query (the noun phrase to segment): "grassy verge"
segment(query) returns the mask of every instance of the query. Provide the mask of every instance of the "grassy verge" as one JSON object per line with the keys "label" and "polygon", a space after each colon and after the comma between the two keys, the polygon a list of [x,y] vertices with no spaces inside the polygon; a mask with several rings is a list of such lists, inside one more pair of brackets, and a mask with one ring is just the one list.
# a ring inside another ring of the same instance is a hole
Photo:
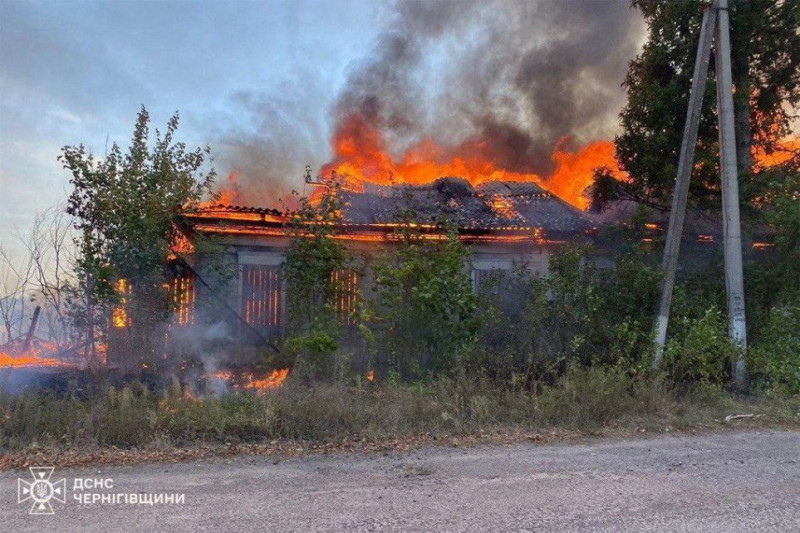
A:
{"label": "grassy verge", "polygon": [[136,385],[108,389],[89,398],[42,393],[0,397],[0,467],[20,467],[46,459],[55,464],[80,464],[95,460],[116,462],[240,453],[275,453],[314,449],[325,451],[356,448],[373,449],[396,443],[401,447],[432,442],[488,442],[525,439],[537,435],[623,434],[633,432],[662,432],[692,428],[706,429],[725,426],[724,417],[733,414],[764,414],[743,423],[765,426],[800,427],[800,397],[737,396],[715,389],[699,389],[679,394],[656,383],[634,380],[620,370],[594,368],[572,370],[556,385],[539,387],[536,392],[505,390],[477,380],[440,380],[424,385],[379,384],[360,387],[321,383],[310,388],[289,382],[282,388],[261,396],[244,393],[200,399],[176,384],[161,396]]}

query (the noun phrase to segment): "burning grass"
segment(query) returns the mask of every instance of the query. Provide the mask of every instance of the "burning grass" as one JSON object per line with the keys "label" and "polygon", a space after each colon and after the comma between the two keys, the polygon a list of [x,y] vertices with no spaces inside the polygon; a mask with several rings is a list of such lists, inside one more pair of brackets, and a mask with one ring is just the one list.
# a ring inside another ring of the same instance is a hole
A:
{"label": "burning grass", "polygon": [[19,352],[15,351],[0,351],[0,371],[5,369],[40,368],[45,367],[73,367],[75,365],[54,357],[48,357],[56,354],[57,350],[54,344],[35,341],[28,350]]}
{"label": "burning grass", "polygon": [[677,394],[656,383],[640,381],[619,370],[600,368],[575,368],[554,385],[539,387],[536,393],[501,387],[486,381],[467,379],[443,379],[423,384],[364,383],[363,387],[321,382],[311,387],[295,383],[290,376],[283,386],[258,394],[248,390],[202,399],[176,382],[160,396],[135,383],[121,388],[110,387],[86,396],[44,393],[0,397],[0,452],[5,455],[0,464],[19,464],[20,458],[53,454],[96,453],[111,449],[179,449],[221,446],[262,446],[270,443],[304,441],[323,448],[342,442],[386,442],[424,436],[425,443],[435,439],[470,438],[477,435],[560,430],[588,433],[609,429],[704,427],[721,423],[727,414],[746,412],[767,413],[766,422],[798,425],[799,399],[739,399],[715,389],[699,389],[689,394]]}
{"label": "burning grass", "polygon": [[36,355],[12,355],[4,352],[0,352],[0,369],[10,369],[41,367],[65,367],[70,365],[58,359],[40,357]]}
{"label": "burning grass", "polygon": [[281,387],[288,376],[289,372],[288,368],[276,369],[261,378],[250,372],[246,372],[237,374],[229,371],[218,371],[213,376],[215,379],[224,381],[231,385],[234,390],[251,390],[263,393],[269,390]]}

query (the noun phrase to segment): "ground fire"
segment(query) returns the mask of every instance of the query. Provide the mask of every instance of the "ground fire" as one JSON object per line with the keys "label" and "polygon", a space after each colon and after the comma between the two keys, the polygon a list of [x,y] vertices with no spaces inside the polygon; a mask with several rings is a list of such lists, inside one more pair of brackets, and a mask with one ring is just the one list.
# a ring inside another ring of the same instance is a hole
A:
{"label": "ground fire", "polygon": [[243,372],[219,371],[213,374],[213,378],[227,382],[234,390],[248,390],[260,393],[281,387],[289,374],[289,368],[283,368],[274,370],[260,377],[252,372]]}
{"label": "ground fire", "polygon": [[31,322],[26,335],[17,339],[13,339],[0,347],[0,370],[7,369],[35,369],[58,368],[74,368],[75,364],[63,361],[58,355],[62,355],[63,351],[54,343],[39,339],[35,335],[36,327],[39,320],[41,308],[37,306],[32,315]]}
{"label": "ground fire", "polygon": [[55,358],[42,357],[35,353],[12,354],[7,352],[0,352],[0,369],[16,369],[25,368],[48,367],[71,367],[74,365]]}

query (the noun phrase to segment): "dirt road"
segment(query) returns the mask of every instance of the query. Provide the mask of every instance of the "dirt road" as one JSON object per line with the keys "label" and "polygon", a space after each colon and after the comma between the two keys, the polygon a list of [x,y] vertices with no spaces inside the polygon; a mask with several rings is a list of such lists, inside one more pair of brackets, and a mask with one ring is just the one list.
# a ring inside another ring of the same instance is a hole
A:
{"label": "dirt road", "polygon": [[[31,480],[28,472],[0,473],[0,532],[93,531],[197,532],[210,531],[395,531],[399,532],[480,531],[743,531],[800,531],[800,431],[749,431],[696,436],[679,435],[623,440],[597,440],[579,444],[491,446],[470,449],[433,448],[402,456],[314,456],[275,463],[274,459],[251,457],[194,463],[89,469],[56,470],[50,481],[66,478],[67,498],[64,504],[51,500],[54,515],[29,516],[31,500],[17,504],[17,476]],[[137,493],[137,500],[184,494],[185,504],[78,503],[74,494],[90,499],[93,493],[111,499]],[[75,478],[112,479],[111,487],[74,492]]]}

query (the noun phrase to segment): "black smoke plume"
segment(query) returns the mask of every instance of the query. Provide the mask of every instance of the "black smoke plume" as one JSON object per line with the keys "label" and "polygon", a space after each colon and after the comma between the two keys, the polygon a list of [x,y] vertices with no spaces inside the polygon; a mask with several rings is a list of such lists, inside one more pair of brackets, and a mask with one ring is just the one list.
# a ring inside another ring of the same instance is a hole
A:
{"label": "black smoke plume", "polygon": [[[352,118],[377,130],[396,154],[428,137],[457,155],[464,150],[478,151],[506,170],[547,176],[555,167],[550,154],[560,140],[562,147],[576,149],[596,139],[609,139],[614,133],[624,94],[620,86],[627,68],[643,38],[645,30],[640,15],[624,0],[540,0],[426,1],[412,0],[389,3],[376,43],[360,64],[354,65],[332,111],[334,135],[353,125]],[[326,129],[300,104],[282,108],[254,99],[248,104],[252,114],[264,113],[265,120],[252,136],[228,135],[246,188],[264,180],[296,179],[306,162],[320,163],[320,154],[308,151],[319,147],[319,132]],[[280,130],[312,132],[288,137],[292,148],[287,150],[287,138]]]}

